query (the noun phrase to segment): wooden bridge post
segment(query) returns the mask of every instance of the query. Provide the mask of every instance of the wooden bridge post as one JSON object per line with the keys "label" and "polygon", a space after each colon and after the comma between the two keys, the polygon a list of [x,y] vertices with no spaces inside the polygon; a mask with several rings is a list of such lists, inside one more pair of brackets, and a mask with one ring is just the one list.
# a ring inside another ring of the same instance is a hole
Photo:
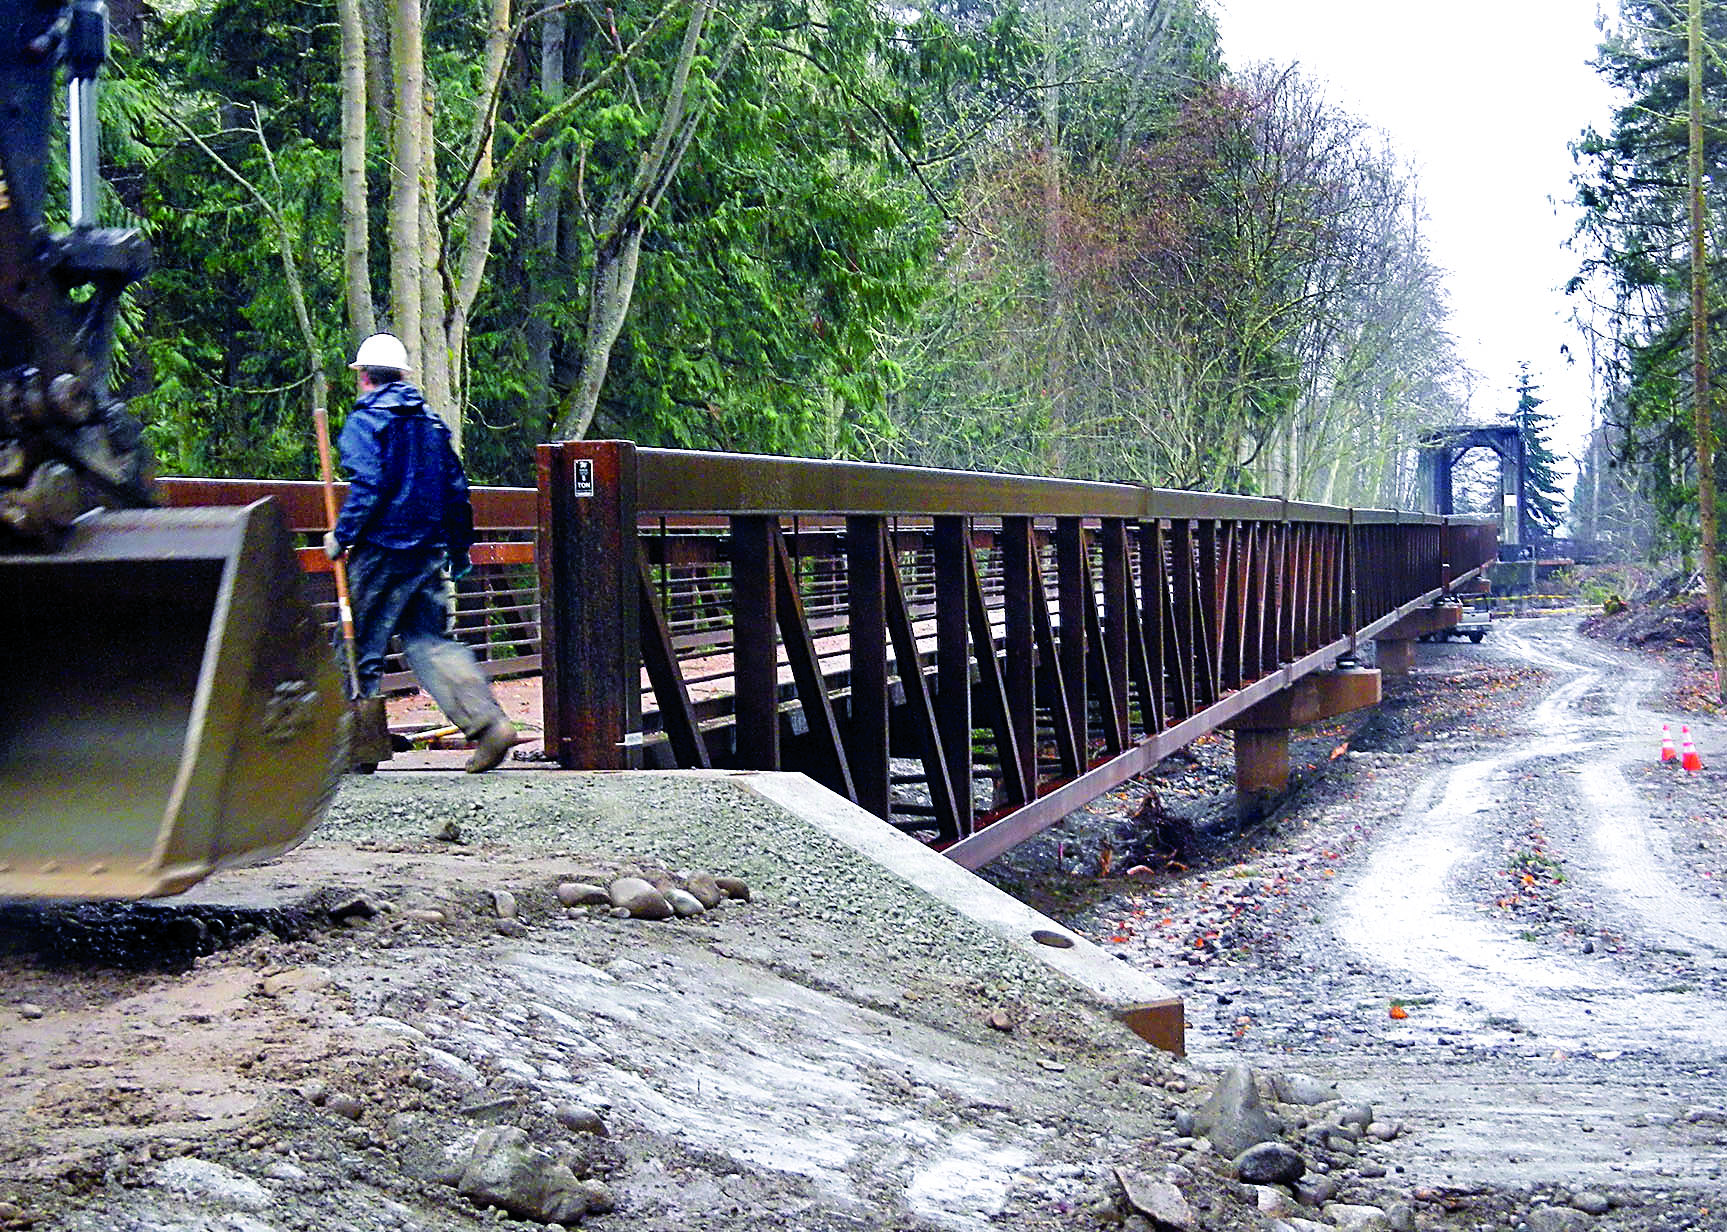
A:
{"label": "wooden bridge post", "polygon": [[627,440],[549,443],[538,448],[539,525],[544,736],[546,752],[566,769],[629,769],[639,759],[631,745],[641,726],[638,545],[636,535],[636,448]]}

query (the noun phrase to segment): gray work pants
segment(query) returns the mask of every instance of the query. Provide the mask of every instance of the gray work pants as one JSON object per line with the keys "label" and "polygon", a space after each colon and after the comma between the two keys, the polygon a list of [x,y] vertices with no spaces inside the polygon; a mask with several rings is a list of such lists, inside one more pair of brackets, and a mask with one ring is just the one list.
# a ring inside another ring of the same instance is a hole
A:
{"label": "gray work pants", "polygon": [[504,716],[470,648],[446,636],[449,586],[443,549],[397,551],[357,544],[347,556],[348,577],[354,612],[360,696],[376,696],[390,636],[399,636],[409,667],[448,719],[471,738]]}

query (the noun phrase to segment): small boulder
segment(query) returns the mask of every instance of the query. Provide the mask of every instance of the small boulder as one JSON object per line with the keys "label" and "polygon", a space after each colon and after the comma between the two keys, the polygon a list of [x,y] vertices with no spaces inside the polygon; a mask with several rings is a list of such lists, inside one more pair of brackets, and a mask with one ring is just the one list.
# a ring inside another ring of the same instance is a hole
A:
{"label": "small boulder", "polygon": [[1345,1104],[1337,1111],[1337,1119],[1340,1124],[1354,1127],[1360,1132],[1366,1132],[1367,1127],[1374,1121],[1373,1109],[1370,1103]]}
{"label": "small boulder", "polygon": [[685,890],[674,887],[664,892],[664,897],[679,918],[688,918],[705,914],[707,908],[696,896]]}
{"label": "small boulder", "polygon": [[716,878],[709,874],[697,872],[686,879],[684,888],[692,895],[699,900],[705,909],[713,909],[727,897],[726,892],[720,887]]}
{"label": "small boulder", "polygon": [[1341,1203],[1327,1203],[1322,1210],[1326,1218],[1345,1232],[1389,1232],[1389,1223],[1384,1209],[1376,1206]]}
{"label": "small boulder", "polygon": [[1117,1168],[1116,1173],[1130,1205],[1161,1228],[1174,1229],[1178,1232],[1196,1232],[1198,1222],[1192,1209],[1177,1186],[1124,1168]]}
{"label": "small boulder", "polygon": [[578,1184],[578,1188],[582,1194],[586,1203],[588,1213],[599,1214],[607,1214],[615,1210],[616,1200],[607,1184],[592,1178],[581,1180]]}
{"label": "small boulder", "polygon": [[518,1127],[508,1126],[484,1130],[477,1138],[456,1183],[457,1191],[477,1205],[497,1207],[516,1217],[546,1223],[572,1224],[579,1221],[589,1210],[588,1194],[570,1169],[556,1161],[551,1155],[529,1144],[526,1133]]}
{"label": "small boulder", "polygon": [[1307,1106],[1322,1104],[1340,1097],[1336,1085],[1305,1074],[1293,1073],[1272,1075],[1271,1086],[1273,1098],[1279,1103]]}
{"label": "small boulder", "polygon": [[627,911],[631,917],[656,920],[664,920],[674,915],[674,909],[662,894],[644,879],[636,877],[623,877],[612,882],[608,888],[608,896],[615,909]]}
{"label": "small boulder", "polygon": [[563,1104],[556,1107],[555,1116],[560,1125],[572,1131],[602,1137],[607,1136],[608,1131],[599,1113],[592,1109],[577,1104]]}
{"label": "small boulder", "polygon": [[1294,1185],[1306,1171],[1305,1161],[1299,1153],[1281,1142],[1267,1141],[1255,1145],[1237,1155],[1233,1163],[1236,1178],[1245,1183],[1260,1185],[1283,1184]]}
{"label": "small boulder", "polygon": [[339,901],[328,909],[328,914],[331,920],[338,923],[343,923],[355,920],[370,920],[378,914],[378,909],[369,899],[362,895],[358,895]]}
{"label": "small boulder", "polygon": [[751,900],[751,891],[749,886],[743,879],[727,876],[715,877],[715,884],[728,898],[747,902]]}
{"label": "small boulder", "polygon": [[1547,1205],[1537,1207],[1528,1212],[1526,1221],[1530,1232],[1583,1232],[1591,1225],[1591,1218],[1583,1212],[1574,1208]]}
{"label": "small boulder", "polygon": [[1237,1065],[1227,1071],[1210,1099],[1195,1115],[1196,1130],[1209,1139],[1219,1154],[1234,1157],[1256,1144],[1277,1138],[1282,1128],[1278,1120],[1265,1110],[1260,1100],[1253,1071],[1245,1065]]}
{"label": "small boulder", "polygon": [[560,904],[567,908],[598,905],[610,905],[610,900],[606,889],[600,885],[577,881],[561,882],[556,888],[555,892]]}

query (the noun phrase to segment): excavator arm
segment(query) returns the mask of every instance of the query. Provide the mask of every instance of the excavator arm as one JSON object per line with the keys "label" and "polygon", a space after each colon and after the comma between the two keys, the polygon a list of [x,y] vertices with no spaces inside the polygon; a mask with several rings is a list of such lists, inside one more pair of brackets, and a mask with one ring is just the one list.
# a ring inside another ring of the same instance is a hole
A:
{"label": "excavator arm", "polygon": [[[0,0],[0,897],[136,898],[178,892],[221,866],[272,856],[300,842],[324,813],[346,759],[348,708],[329,644],[306,602],[285,521],[271,501],[237,509],[152,509],[149,455],[137,423],[108,387],[113,320],[121,294],[149,269],[149,247],[135,231],[97,227],[96,86],[108,45],[104,0]],[[62,87],[69,147],[69,228],[51,232],[46,219],[49,155]]]}

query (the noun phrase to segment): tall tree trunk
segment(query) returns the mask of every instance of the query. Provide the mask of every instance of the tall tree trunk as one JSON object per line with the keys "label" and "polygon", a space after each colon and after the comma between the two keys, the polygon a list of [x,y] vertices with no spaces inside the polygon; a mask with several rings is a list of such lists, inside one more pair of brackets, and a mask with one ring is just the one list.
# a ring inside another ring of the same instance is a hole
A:
{"label": "tall tree trunk", "polygon": [[[591,426],[608,370],[611,352],[626,320],[633,292],[645,227],[685,156],[701,114],[699,110],[685,116],[689,74],[700,48],[704,24],[715,0],[696,0],[688,17],[683,41],[668,85],[660,123],[654,137],[641,156],[632,182],[609,201],[596,236],[594,266],[590,282],[588,327],[583,346],[581,373],[559,416],[555,435],[562,440],[581,440]],[[714,72],[717,77],[742,45],[748,29],[740,22],[726,51],[716,59]]]}
{"label": "tall tree trunk", "polygon": [[390,32],[393,21],[393,0],[359,0],[364,42],[368,50],[363,67],[367,84],[367,106],[371,125],[387,148],[394,149],[391,64],[393,43]]}
{"label": "tall tree trunk", "polygon": [[[395,91],[393,165],[391,180],[390,243],[391,321],[396,335],[410,348],[421,347],[421,287],[423,256],[421,238],[422,157],[425,101],[421,0],[393,0],[391,41]],[[409,357],[423,364],[424,355]]]}
{"label": "tall tree trunk", "polygon": [[1695,437],[1703,572],[1716,677],[1716,695],[1727,701],[1727,587],[1723,583],[1714,461],[1715,431],[1709,364],[1708,296],[1705,244],[1702,105],[1703,99],[1703,0],[1690,0],[1688,30],[1689,106],[1689,143],[1688,158],[1691,240],[1691,300]]}
{"label": "tall tree trunk", "polygon": [[366,42],[359,0],[338,0],[341,47],[342,86],[341,185],[343,249],[343,275],[348,325],[355,341],[376,332],[370,292],[369,241],[366,168],[367,118]]}
{"label": "tall tree trunk", "polygon": [[422,95],[421,155],[419,196],[421,249],[415,256],[418,277],[420,386],[429,404],[448,424],[458,454],[462,447],[462,409],[452,373],[452,304],[444,283],[444,236],[436,215],[437,162],[434,135],[435,95],[429,82]]}
{"label": "tall tree trunk", "polygon": [[1069,305],[1062,258],[1063,236],[1062,151],[1060,137],[1059,49],[1061,44],[1062,7],[1058,0],[1044,0],[1046,46],[1044,78],[1046,83],[1041,98],[1044,156],[1044,215],[1043,254],[1049,288],[1047,357],[1045,370],[1050,412],[1048,464],[1051,475],[1064,475],[1067,458],[1066,435],[1070,414],[1068,380],[1069,333]]}
{"label": "tall tree trunk", "polygon": [[[549,298],[550,273],[556,268],[563,192],[558,183],[562,169],[562,157],[548,157],[538,169],[531,225],[528,283],[529,303],[525,334],[529,351],[529,403],[536,423],[553,410],[553,328],[546,316]],[[560,10],[545,18],[541,29],[540,90],[544,104],[554,107],[564,96],[566,15]]]}
{"label": "tall tree trunk", "polygon": [[582,361],[578,382],[571,395],[570,408],[560,424],[559,439],[581,440],[591,426],[608,369],[610,354],[626,320],[638,266],[643,231],[633,226],[614,242],[596,251],[591,282],[589,310],[582,351]]}

